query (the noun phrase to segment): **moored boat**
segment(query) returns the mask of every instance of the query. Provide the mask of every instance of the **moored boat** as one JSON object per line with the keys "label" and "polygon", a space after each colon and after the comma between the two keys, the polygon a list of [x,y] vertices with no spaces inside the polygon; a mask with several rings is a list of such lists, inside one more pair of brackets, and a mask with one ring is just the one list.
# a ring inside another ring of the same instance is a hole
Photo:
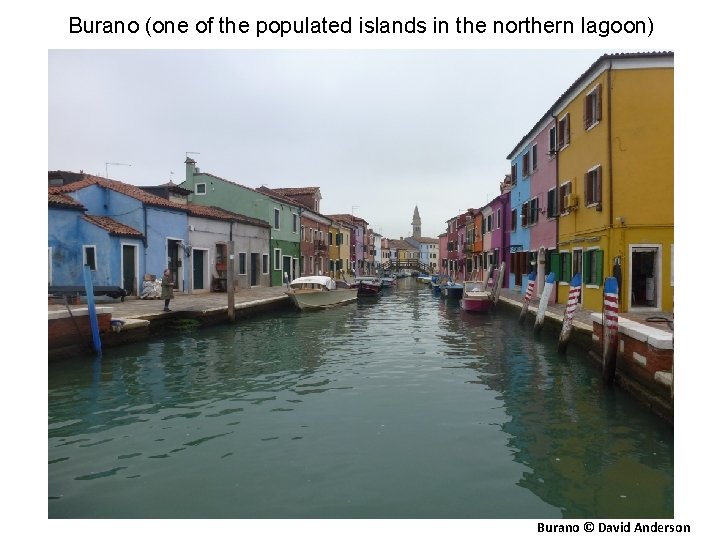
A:
{"label": "moored boat", "polygon": [[442,296],[446,298],[455,299],[461,299],[463,295],[463,291],[464,289],[462,284],[452,281],[448,281],[440,286],[440,291]]}
{"label": "moored boat", "polygon": [[370,297],[377,296],[381,293],[382,287],[382,283],[380,279],[372,276],[360,276],[355,279],[358,291],[358,297]]}
{"label": "moored boat", "polygon": [[491,308],[493,304],[491,292],[486,289],[485,283],[478,281],[466,281],[463,286],[463,292],[461,300],[461,308],[466,311],[479,312],[486,312]]}
{"label": "moored boat", "polygon": [[293,280],[290,284],[290,289],[286,292],[298,309],[304,310],[313,309],[321,309],[350,303],[357,300],[359,288],[339,288],[334,280],[327,276],[305,276]]}
{"label": "moored boat", "polygon": [[388,288],[395,287],[397,284],[397,279],[393,276],[387,276],[381,278],[381,283],[383,288]]}

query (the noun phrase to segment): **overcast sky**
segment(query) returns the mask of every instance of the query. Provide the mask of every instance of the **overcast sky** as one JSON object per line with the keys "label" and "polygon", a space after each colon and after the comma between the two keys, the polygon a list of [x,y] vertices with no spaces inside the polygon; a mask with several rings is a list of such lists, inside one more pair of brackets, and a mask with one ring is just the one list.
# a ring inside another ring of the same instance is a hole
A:
{"label": "overcast sky", "polygon": [[508,154],[562,93],[602,54],[616,50],[185,50],[49,50],[48,93],[49,169],[89,172],[138,185],[155,185],[172,180],[178,184],[184,180],[184,161],[188,151],[201,170],[252,187],[321,187],[321,213],[353,213],[366,219],[377,233],[393,238],[410,235],[414,206],[420,209],[423,236],[436,236],[445,230],[445,221],[468,207],[480,207],[499,194],[499,184],[509,169]]}

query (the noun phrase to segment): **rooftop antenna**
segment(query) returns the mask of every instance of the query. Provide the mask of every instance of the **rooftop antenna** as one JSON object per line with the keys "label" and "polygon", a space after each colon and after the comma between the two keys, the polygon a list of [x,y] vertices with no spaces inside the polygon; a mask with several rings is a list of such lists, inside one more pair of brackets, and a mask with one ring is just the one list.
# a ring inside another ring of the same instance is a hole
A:
{"label": "rooftop antenna", "polygon": [[194,154],[198,155],[201,153],[199,152],[186,151],[185,154],[186,152],[186,158],[187,158],[189,154]]}
{"label": "rooftop antenna", "polygon": [[105,178],[107,179],[109,178],[108,173],[108,167],[109,165],[128,166],[133,166],[130,164],[128,164],[116,162],[105,162]]}

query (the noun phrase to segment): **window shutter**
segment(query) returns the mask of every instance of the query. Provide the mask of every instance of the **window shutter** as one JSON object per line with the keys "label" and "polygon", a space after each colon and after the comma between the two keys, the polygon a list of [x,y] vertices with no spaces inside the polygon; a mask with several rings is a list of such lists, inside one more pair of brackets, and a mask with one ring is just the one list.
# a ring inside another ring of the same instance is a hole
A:
{"label": "window shutter", "polygon": [[591,284],[591,278],[592,274],[591,270],[591,257],[592,251],[587,251],[583,253],[583,267],[585,270],[583,273],[583,283],[587,284]]}
{"label": "window shutter", "polygon": [[559,281],[560,275],[560,254],[556,252],[550,252],[550,269],[555,275]]}
{"label": "window shutter", "polygon": [[590,124],[590,120],[592,117],[592,94],[590,94],[585,96],[584,105],[584,120],[583,118],[584,127],[587,129]]}
{"label": "window shutter", "polygon": [[570,281],[572,274],[572,257],[570,253],[568,253],[565,258],[564,262],[564,266],[562,270],[563,281]]}
{"label": "window shutter", "polygon": [[597,88],[597,121],[600,121],[602,117],[602,86],[600,83]]}
{"label": "window shutter", "polygon": [[584,174],[585,196],[585,204],[587,205],[592,202],[592,187],[591,183],[592,181],[590,172]]}
{"label": "window shutter", "polygon": [[565,143],[566,145],[570,143],[570,115],[569,112],[566,116],[566,139]]}
{"label": "window shutter", "polygon": [[603,284],[604,280],[604,275],[603,271],[604,267],[604,254],[602,250],[597,250],[595,259],[596,269],[597,282],[595,284],[599,285]]}
{"label": "window shutter", "polygon": [[597,168],[597,188],[596,201],[599,203],[603,202],[602,201],[602,168],[601,166]]}

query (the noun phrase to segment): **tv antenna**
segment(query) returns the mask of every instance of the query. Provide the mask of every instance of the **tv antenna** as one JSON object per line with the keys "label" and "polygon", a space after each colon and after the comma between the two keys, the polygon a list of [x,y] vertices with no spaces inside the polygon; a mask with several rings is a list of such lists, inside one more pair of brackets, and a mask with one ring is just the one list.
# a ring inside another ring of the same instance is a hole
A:
{"label": "tv antenna", "polygon": [[105,178],[107,179],[109,178],[108,173],[108,167],[109,165],[128,166],[133,166],[130,164],[128,164],[116,162],[105,162],[105,166],[106,172]]}

